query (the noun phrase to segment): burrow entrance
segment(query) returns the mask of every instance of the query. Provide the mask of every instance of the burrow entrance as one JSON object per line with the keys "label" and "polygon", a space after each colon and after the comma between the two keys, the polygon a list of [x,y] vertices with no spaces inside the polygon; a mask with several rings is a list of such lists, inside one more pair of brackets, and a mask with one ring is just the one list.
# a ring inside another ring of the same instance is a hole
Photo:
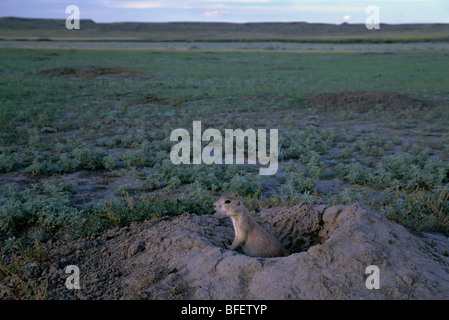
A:
{"label": "burrow entrance", "polygon": [[[292,207],[265,209],[256,214],[256,218],[266,230],[272,232],[281,242],[289,252],[290,254],[307,251],[310,247],[324,243],[330,237],[337,226],[334,224],[324,224],[323,217],[324,212],[328,207],[324,205],[317,206],[306,203],[304,203]],[[334,212],[330,214],[336,215],[340,211],[336,206]]]}

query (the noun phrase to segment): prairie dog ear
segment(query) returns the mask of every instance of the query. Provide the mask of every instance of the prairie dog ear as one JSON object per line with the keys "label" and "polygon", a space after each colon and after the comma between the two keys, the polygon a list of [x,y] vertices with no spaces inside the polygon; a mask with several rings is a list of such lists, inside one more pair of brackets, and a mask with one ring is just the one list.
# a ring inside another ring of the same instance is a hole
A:
{"label": "prairie dog ear", "polygon": [[238,206],[241,206],[242,204],[240,200],[238,200],[237,203]]}

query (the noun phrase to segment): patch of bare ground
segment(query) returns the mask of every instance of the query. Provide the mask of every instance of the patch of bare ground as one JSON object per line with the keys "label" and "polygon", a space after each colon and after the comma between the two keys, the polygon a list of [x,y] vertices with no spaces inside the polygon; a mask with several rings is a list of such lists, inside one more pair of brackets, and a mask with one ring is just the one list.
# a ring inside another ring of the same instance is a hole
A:
{"label": "patch of bare ground", "polygon": [[68,76],[76,78],[85,79],[96,79],[119,78],[140,78],[145,77],[145,73],[141,71],[133,70],[128,69],[120,67],[104,67],[89,65],[91,66],[81,66],[61,67],[42,70],[41,73],[50,75],[55,76]]}
{"label": "patch of bare ground", "polygon": [[[449,294],[449,241],[447,237],[427,234],[421,237],[412,234],[404,227],[386,219],[382,215],[360,206],[330,206],[305,203],[291,207],[265,209],[253,214],[262,226],[277,236],[291,254],[287,257],[277,258],[253,258],[225,248],[233,239],[233,227],[229,218],[219,215],[200,215],[192,214],[175,217],[164,217],[114,229],[79,240],[68,240],[63,237],[41,249],[44,258],[37,262],[22,265],[19,279],[10,277],[7,265],[15,265],[16,256],[7,252],[0,253],[2,264],[0,270],[0,299],[14,298],[17,284],[31,288],[41,288],[38,293],[49,299],[410,299],[446,299]],[[80,271],[80,289],[68,289],[64,284],[69,275],[63,272],[68,265],[77,265]],[[368,289],[366,268],[372,265],[379,267],[380,289]]]}
{"label": "patch of bare ground", "polygon": [[386,110],[400,110],[412,107],[423,107],[430,106],[431,103],[415,98],[409,96],[388,91],[352,91],[350,92],[328,93],[324,92],[310,95],[306,97],[306,100],[313,105],[318,105],[327,110],[352,110],[360,112],[366,112],[373,109],[378,108]]}
{"label": "patch of bare ground", "polygon": [[147,93],[141,98],[136,100],[135,102],[139,104],[155,103],[160,104],[176,104],[174,105],[180,104],[185,102],[185,99],[181,98],[160,97],[156,95],[151,93]]}

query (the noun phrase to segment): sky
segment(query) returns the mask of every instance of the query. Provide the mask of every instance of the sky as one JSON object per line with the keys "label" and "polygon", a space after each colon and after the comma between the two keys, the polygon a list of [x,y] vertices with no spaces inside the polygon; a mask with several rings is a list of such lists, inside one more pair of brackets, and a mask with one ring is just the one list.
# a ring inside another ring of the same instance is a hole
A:
{"label": "sky", "polygon": [[294,22],[325,23],[340,24],[344,22],[351,23],[365,23],[371,12],[366,13],[366,8],[371,5],[378,6],[380,22],[393,24],[408,23],[449,23],[449,0],[336,0],[332,1],[312,0],[147,0],[43,0],[0,0],[0,17],[48,18],[65,19],[70,15],[66,13],[66,6],[75,5],[80,8],[80,19],[90,19],[96,22],[185,22],[189,21],[246,23],[247,22]]}

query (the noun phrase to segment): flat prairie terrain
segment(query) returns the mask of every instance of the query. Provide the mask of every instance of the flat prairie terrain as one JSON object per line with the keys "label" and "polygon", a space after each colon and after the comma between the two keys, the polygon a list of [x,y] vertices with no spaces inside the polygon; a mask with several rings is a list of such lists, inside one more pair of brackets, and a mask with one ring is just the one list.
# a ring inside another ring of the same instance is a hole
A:
{"label": "flat prairie terrain", "polygon": [[[231,194],[242,197],[250,210],[312,202],[330,205],[358,203],[377,211],[415,233],[426,231],[449,234],[449,96],[448,69],[449,53],[444,50],[421,50],[357,52],[282,52],[282,47],[249,52],[192,47],[187,50],[128,50],[122,42],[122,48],[88,50],[73,48],[61,50],[51,47],[36,49],[2,48],[0,55],[0,259],[18,251],[17,258],[23,265],[46,257],[35,257],[54,236],[77,240],[137,221],[189,213],[209,214],[214,212],[212,204],[220,194]],[[183,128],[192,133],[192,121],[202,121],[202,129],[215,128],[224,133],[224,129],[279,129],[279,170],[275,176],[260,176],[255,165],[173,165],[168,154],[175,143],[169,140],[173,129]],[[12,273],[12,269],[0,260],[0,280]],[[15,296],[37,296],[26,289]]]}
{"label": "flat prairie terrain", "polygon": [[179,42],[208,41],[219,42],[238,41],[249,42],[270,41],[318,43],[380,43],[409,42],[448,42],[449,24],[434,23],[426,24],[380,24],[380,28],[375,30],[368,30],[365,24],[331,24],[298,22],[276,23],[212,23],[190,22],[156,23],[123,22],[117,23],[97,23],[91,20],[80,20],[80,29],[74,30],[67,30],[65,19],[30,19],[10,17],[2,17],[0,21],[0,39],[7,40],[67,40],[78,41],[82,40],[95,41],[141,41],[145,42],[162,41],[175,41]]}
{"label": "flat prairie terrain", "polygon": [[176,42],[166,41],[161,42],[155,41],[85,41],[81,40],[77,41],[39,41],[17,40],[4,40],[0,42],[0,48],[15,49],[32,49],[57,50],[61,49],[74,50],[141,50],[164,51],[189,51],[193,52],[197,51],[230,52],[258,52],[262,51],[273,52],[355,52],[397,53],[405,52],[449,52],[449,42],[434,42],[422,43],[424,42],[384,43],[314,43],[267,41],[250,42],[234,41],[219,42],[205,41],[180,41]]}

